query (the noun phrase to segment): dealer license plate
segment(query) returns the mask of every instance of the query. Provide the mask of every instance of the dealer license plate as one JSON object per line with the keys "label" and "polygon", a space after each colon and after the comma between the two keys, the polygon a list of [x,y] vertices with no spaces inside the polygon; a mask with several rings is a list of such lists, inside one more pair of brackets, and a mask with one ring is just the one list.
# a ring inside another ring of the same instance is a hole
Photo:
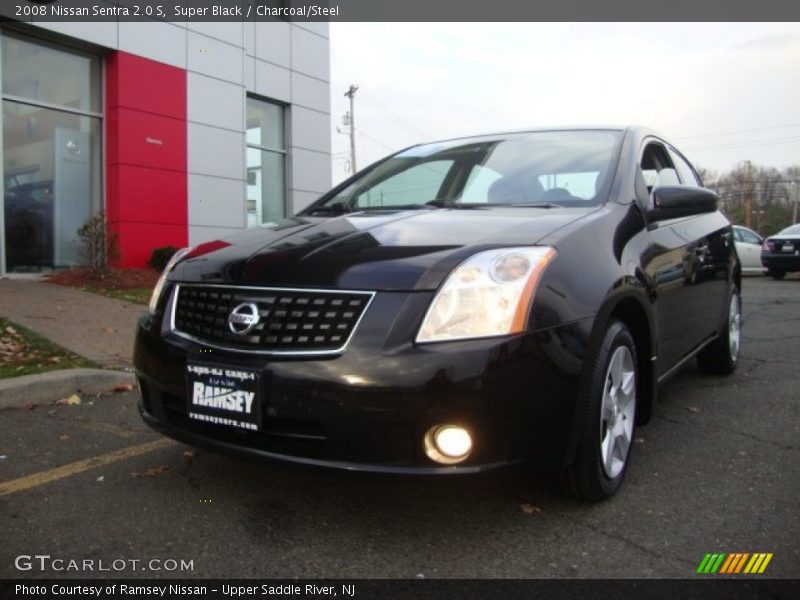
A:
{"label": "dealer license plate", "polygon": [[187,363],[188,413],[190,418],[208,423],[249,430],[258,430],[260,425],[259,392],[259,373],[252,370],[192,363]]}

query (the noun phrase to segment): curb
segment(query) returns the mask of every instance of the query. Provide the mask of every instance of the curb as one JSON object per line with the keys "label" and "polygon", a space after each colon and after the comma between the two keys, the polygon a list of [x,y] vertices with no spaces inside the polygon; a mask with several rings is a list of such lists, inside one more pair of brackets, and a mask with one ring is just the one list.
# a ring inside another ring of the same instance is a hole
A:
{"label": "curb", "polygon": [[135,385],[134,373],[90,368],[75,368],[22,376],[0,380],[0,408],[20,407],[32,404],[50,403],[73,394],[90,395],[108,391],[118,385],[127,383]]}

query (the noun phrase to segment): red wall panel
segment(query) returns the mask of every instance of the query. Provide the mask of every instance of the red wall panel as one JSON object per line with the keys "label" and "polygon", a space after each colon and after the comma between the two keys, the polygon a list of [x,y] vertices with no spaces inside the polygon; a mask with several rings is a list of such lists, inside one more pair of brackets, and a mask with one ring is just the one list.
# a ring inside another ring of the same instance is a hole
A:
{"label": "red wall panel", "polygon": [[174,118],[119,107],[109,109],[107,114],[118,140],[118,144],[110,145],[107,156],[110,164],[123,164],[138,165],[186,172],[187,150],[187,131],[186,122]]}
{"label": "red wall panel", "polygon": [[183,70],[122,52],[114,52],[106,60],[107,216],[111,230],[117,233],[120,245],[120,264],[124,267],[144,267],[154,248],[167,245],[186,246],[188,236],[186,88],[186,74]]}
{"label": "red wall panel", "polygon": [[123,254],[122,267],[146,267],[151,255],[153,248],[171,245],[181,247],[186,247],[187,230],[185,225],[153,223],[119,222],[113,229],[118,235],[120,240],[141,240],[142,243],[129,243],[122,250]]}
{"label": "red wall panel", "polygon": [[187,202],[175,202],[175,198],[187,198],[187,180],[185,172],[174,171],[129,165],[117,165],[118,201],[118,220],[125,222],[136,222],[151,223],[156,214],[158,223],[180,225],[186,226],[187,221]]}
{"label": "red wall panel", "polygon": [[[172,117],[177,119],[186,120],[186,98],[185,71],[181,69],[141,57],[123,52],[116,52],[107,58],[107,99],[109,106],[119,106]],[[180,85],[181,80],[184,84]]]}

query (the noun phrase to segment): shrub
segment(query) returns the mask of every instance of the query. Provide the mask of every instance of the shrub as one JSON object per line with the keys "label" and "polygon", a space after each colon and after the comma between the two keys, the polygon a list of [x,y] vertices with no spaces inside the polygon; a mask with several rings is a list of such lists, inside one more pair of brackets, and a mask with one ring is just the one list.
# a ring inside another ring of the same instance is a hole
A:
{"label": "shrub", "polygon": [[102,279],[108,275],[111,267],[119,258],[119,245],[117,233],[108,231],[104,214],[100,213],[88,219],[76,232],[81,246],[81,253],[91,273],[95,278]]}
{"label": "shrub", "polygon": [[174,246],[165,246],[163,247],[155,248],[152,252],[151,258],[148,262],[149,266],[155,270],[160,272],[164,270],[168,262],[179,249]]}

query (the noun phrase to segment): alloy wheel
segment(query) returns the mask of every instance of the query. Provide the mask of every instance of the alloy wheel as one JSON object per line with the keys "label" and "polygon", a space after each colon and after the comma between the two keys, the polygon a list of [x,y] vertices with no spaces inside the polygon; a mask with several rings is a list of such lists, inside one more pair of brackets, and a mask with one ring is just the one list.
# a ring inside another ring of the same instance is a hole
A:
{"label": "alloy wheel", "polygon": [[734,293],[731,298],[728,321],[729,333],[729,343],[731,362],[737,362],[740,345],[741,325],[741,314],[739,296]]}
{"label": "alloy wheel", "polygon": [[616,477],[623,471],[628,455],[633,433],[636,397],[636,372],[631,350],[626,346],[620,346],[614,351],[608,367],[605,380],[600,419],[601,459],[606,476],[611,479]]}

